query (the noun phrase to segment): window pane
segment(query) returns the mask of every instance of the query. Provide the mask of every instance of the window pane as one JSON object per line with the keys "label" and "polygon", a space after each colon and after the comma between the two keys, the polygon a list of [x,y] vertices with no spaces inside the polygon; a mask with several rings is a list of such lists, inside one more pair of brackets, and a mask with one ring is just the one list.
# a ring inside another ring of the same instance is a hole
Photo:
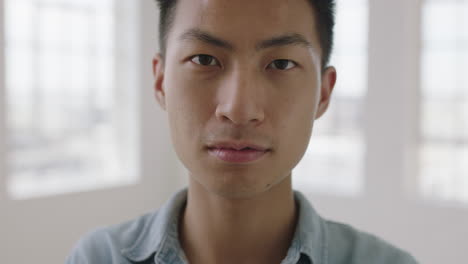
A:
{"label": "window pane", "polygon": [[364,141],[362,137],[363,117],[363,99],[367,90],[367,62],[368,4],[366,0],[338,0],[337,7],[335,45],[334,52],[332,56],[331,64],[337,68],[338,76],[337,84],[334,90],[330,106],[326,114],[315,122],[313,135],[307,151],[303,159],[294,172],[293,181],[295,187],[302,190],[342,195],[357,195],[363,187],[363,167]]}
{"label": "window pane", "polygon": [[[127,1],[113,0],[6,0],[6,54],[8,157],[8,186],[10,194],[15,200],[45,195],[84,190],[134,182],[137,176],[137,155],[135,132],[137,125],[134,82],[136,50],[134,46],[123,49],[120,45],[136,38],[132,35],[135,30],[135,15]],[[118,27],[134,30],[114,30]],[[124,20],[128,25],[122,25]]]}
{"label": "window pane", "polygon": [[424,195],[431,197],[435,197],[439,199],[453,201],[468,201],[468,176],[468,167],[466,164],[468,157],[468,145],[455,143],[451,144],[444,142],[438,142],[434,140],[423,145],[421,149],[422,161],[422,174],[424,178],[421,184],[421,189]]}
{"label": "window pane", "polygon": [[423,39],[422,68],[422,94],[423,94],[421,127],[422,141],[420,150],[421,182],[420,186],[422,194],[429,198],[463,202],[468,202],[468,71],[468,0],[446,0],[442,1],[426,0],[423,9],[423,25],[422,29]]}

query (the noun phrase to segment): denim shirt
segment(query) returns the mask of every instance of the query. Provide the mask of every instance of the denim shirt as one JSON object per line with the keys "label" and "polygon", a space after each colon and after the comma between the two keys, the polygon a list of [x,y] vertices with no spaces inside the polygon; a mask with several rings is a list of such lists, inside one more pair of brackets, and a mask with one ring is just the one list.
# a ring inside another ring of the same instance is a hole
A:
{"label": "denim shirt", "polygon": [[[67,259],[65,264],[133,264],[137,263],[146,264],[188,264],[178,239],[178,224],[179,214],[186,202],[187,196],[187,189],[183,189],[172,196],[172,198],[157,211],[150,213],[128,222],[110,227],[100,228],[84,236],[77,244]],[[294,196],[299,208],[299,217],[294,236],[286,256],[280,264],[417,264],[416,260],[407,253],[372,235],[357,230],[347,225],[328,221],[319,216],[304,196],[296,190]]]}

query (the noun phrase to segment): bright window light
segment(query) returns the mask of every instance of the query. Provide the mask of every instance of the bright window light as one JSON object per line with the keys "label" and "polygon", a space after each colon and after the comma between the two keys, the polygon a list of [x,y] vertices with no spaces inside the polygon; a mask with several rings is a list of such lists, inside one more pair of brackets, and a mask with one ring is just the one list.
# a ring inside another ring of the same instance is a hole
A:
{"label": "bright window light", "polygon": [[468,203],[468,197],[468,70],[468,0],[426,0],[424,3],[422,28],[423,40],[421,81],[422,85],[422,106],[420,160],[420,190],[425,198],[447,201]]}
{"label": "bright window light", "polygon": [[363,137],[363,103],[367,90],[368,4],[366,0],[338,0],[337,9],[335,36],[335,46],[332,57],[331,64],[337,68],[338,76],[337,84],[333,93],[331,104],[324,116],[315,122],[313,134],[307,151],[303,159],[294,172],[293,183],[297,189],[322,193],[350,196],[359,194],[363,187],[363,172],[365,143]]}
{"label": "bright window light", "polygon": [[8,165],[8,192],[13,199],[25,199],[34,197],[87,190],[131,183],[137,181],[137,150],[136,73],[136,42],[135,1],[98,0],[5,0],[6,29],[6,81]]}

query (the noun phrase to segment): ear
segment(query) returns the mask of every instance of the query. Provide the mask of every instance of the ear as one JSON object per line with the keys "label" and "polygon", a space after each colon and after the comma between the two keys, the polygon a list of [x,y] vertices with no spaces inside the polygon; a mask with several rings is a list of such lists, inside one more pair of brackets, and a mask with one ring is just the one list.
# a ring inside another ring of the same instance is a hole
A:
{"label": "ear", "polygon": [[166,109],[166,99],[165,95],[164,78],[164,60],[161,54],[159,53],[154,56],[152,63],[153,65],[154,87],[153,86],[154,90],[156,99],[160,105],[165,111]]}
{"label": "ear", "polygon": [[328,108],[330,101],[332,92],[335,86],[337,77],[336,69],[333,67],[328,67],[323,71],[322,75],[322,79],[320,97],[318,108],[315,119],[319,119],[326,111]]}

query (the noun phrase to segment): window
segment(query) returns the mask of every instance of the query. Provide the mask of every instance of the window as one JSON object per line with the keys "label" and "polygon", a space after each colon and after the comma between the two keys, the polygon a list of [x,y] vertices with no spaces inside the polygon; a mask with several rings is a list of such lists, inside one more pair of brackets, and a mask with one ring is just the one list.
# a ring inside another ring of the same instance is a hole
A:
{"label": "window", "polygon": [[468,202],[468,70],[468,0],[425,0],[423,10],[423,23],[422,30],[423,38],[422,61],[422,104],[420,161],[421,169],[421,191],[424,196],[444,200]]}
{"label": "window", "polygon": [[6,66],[6,94],[8,161],[8,190],[13,199],[19,199],[104,187],[111,185],[131,183],[137,179],[137,139],[136,86],[136,41],[135,8],[132,1],[117,0],[5,0]]}
{"label": "window", "polygon": [[307,151],[303,159],[295,170],[293,181],[297,188],[309,191],[330,193],[342,195],[356,195],[361,191],[363,184],[363,174],[365,143],[362,135],[364,98],[367,90],[367,52],[368,18],[368,5],[366,0],[339,0],[337,4],[337,17],[335,32],[335,46],[332,56],[331,65],[337,66],[338,78],[329,109],[323,117],[315,122],[313,134]]}

